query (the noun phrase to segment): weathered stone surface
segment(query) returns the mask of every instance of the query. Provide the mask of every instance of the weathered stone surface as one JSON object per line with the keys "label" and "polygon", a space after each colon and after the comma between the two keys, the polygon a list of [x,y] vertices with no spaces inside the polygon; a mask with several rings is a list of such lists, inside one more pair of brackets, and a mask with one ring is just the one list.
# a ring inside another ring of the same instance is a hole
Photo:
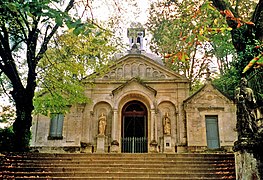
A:
{"label": "weathered stone surface", "polygon": [[188,145],[189,147],[193,146],[189,149],[194,149],[208,146],[207,145],[207,136],[206,121],[205,123],[206,116],[216,116],[218,119],[218,128],[219,132],[220,146],[223,147],[233,146],[233,142],[237,139],[236,126],[236,117],[235,115],[236,111],[236,107],[233,101],[225,96],[219,91],[209,82],[207,84],[194,94],[184,101],[184,108],[186,112],[187,133]]}
{"label": "weathered stone surface", "polygon": [[[80,104],[72,106],[69,113],[65,115],[63,126],[63,139],[53,140],[48,140],[50,122],[49,117],[39,116],[34,116],[32,131],[33,137],[31,143],[31,147],[39,150],[56,148],[71,147],[79,147],[81,152],[94,152],[98,146],[98,140],[97,142],[99,116],[103,113],[106,117],[106,124],[104,146],[104,152],[109,152],[120,153],[122,146],[122,139],[125,131],[123,110],[130,102],[137,102],[141,103],[145,106],[146,111],[143,117],[146,119],[143,126],[144,130],[144,136],[147,137],[147,152],[157,152],[161,153],[166,152],[170,153],[191,151],[198,148],[203,150],[207,149],[205,119],[206,115],[214,115],[218,117],[218,123],[220,142],[220,147],[232,147],[233,143],[236,139],[235,126],[236,121],[235,114],[235,106],[231,100],[226,97],[211,85],[207,85],[191,97],[189,97],[189,81],[184,77],[169,70],[156,60],[150,59],[148,55],[138,53],[134,54],[130,53],[116,61],[116,62],[103,77],[98,76],[94,81],[92,87],[86,86],[85,95],[92,99],[92,103],[88,104]],[[170,122],[169,147],[167,150],[164,129],[163,118],[166,112],[169,116]],[[91,145],[88,149],[81,146],[81,141]]]}
{"label": "weathered stone surface", "polygon": [[245,151],[241,152],[237,152],[235,153],[236,159],[236,169],[237,179],[244,180],[260,180],[257,164],[257,160],[255,158],[252,153],[249,153]]}

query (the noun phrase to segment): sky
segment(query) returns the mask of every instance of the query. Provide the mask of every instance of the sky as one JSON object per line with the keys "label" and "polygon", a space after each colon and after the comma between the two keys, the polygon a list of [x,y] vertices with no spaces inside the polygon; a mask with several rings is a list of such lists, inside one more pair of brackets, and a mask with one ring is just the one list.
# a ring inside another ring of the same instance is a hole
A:
{"label": "sky", "polygon": [[[95,19],[97,19],[100,21],[107,21],[111,16],[116,15],[121,16],[123,21],[121,25],[124,30],[125,30],[131,26],[129,25],[133,22],[139,22],[144,25],[147,21],[148,13],[147,9],[150,7],[150,3],[155,1],[157,0],[130,0],[132,1],[126,0],[128,1],[120,0],[99,0],[95,1],[88,1],[92,3],[92,12],[86,14],[84,17],[85,19],[85,16],[90,18],[91,16]],[[6,95],[4,95],[1,91],[0,94],[0,114],[2,111],[1,105],[10,105],[10,102]],[[79,6],[77,10],[78,14],[82,15],[84,8]],[[123,43],[128,43],[128,39],[126,36],[127,32],[123,32],[123,37],[126,42]],[[132,5],[136,3],[137,7]]]}
{"label": "sky", "polygon": [[[146,23],[148,14],[147,10],[150,6],[150,3],[155,1],[153,0],[142,0],[144,1],[139,0],[135,0],[126,2],[122,0],[114,0],[112,1],[103,0],[99,1],[95,1],[93,5],[99,9],[94,11],[93,12],[94,17],[99,19],[102,20],[107,20],[108,18],[116,13],[122,13],[121,15],[129,21],[141,22],[142,24]],[[132,5],[136,3],[138,7],[132,6]],[[119,12],[116,11],[118,11],[117,9],[119,5]],[[110,3],[115,3],[118,5],[113,4],[113,5]],[[135,12],[138,14],[133,14],[133,12]]]}

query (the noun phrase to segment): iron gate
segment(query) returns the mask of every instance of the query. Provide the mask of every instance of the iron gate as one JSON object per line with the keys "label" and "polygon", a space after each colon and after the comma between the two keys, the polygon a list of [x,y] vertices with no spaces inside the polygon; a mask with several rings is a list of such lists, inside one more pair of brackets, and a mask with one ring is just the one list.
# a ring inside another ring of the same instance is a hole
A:
{"label": "iron gate", "polygon": [[125,153],[146,153],[147,151],[147,138],[145,137],[124,137],[126,138],[122,138],[122,152]]}

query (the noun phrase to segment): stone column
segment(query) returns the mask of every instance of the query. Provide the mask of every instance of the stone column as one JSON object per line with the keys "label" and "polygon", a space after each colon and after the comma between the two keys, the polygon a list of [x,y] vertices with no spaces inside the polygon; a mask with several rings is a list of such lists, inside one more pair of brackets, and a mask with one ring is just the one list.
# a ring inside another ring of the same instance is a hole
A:
{"label": "stone column", "polygon": [[114,109],[113,111],[112,126],[112,133],[111,131],[112,140],[116,140],[116,132],[117,126],[116,128],[117,123],[116,122],[118,117],[116,116],[118,116],[117,111],[117,109]]}
{"label": "stone column", "polygon": [[156,113],[155,115],[155,110],[153,109],[150,110],[151,117],[150,122],[151,122],[150,127],[151,130],[149,131],[151,132],[149,140],[151,140],[150,143],[150,147],[149,152],[154,153],[158,152],[157,151],[157,148],[158,144],[156,140],[157,136],[157,118],[155,117]]}
{"label": "stone column", "polygon": [[119,147],[118,136],[117,138],[118,134],[118,110],[116,109],[113,110],[112,126],[112,130],[111,134],[112,138],[111,147],[111,152],[119,152]]}
{"label": "stone column", "polygon": [[150,111],[150,139],[151,141],[154,140],[155,132],[154,124],[155,124],[154,120],[155,118],[154,119],[155,111],[156,110],[152,109]]}

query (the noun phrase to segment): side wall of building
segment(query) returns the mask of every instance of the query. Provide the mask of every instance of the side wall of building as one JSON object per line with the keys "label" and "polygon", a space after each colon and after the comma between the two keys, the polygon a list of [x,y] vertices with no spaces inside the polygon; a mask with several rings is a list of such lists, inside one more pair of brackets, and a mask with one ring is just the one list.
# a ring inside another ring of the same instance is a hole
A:
{"label": "side wall of building", "polygon": [[[218,141],[218,149],[224,149],[230,151],[232,150],[233,145],[237,138],[236,130],[236,107],[234,103],[229,99],[222,94],[211,85],[207,84],[201,91],[196,94],[190,99],[185,102],[184,106],[186,114],[187,128],[187,142],[189,151],[200,151],[209,150],[209,131],[218,131],[218,137],[215,137],[215,141]],[[212,118],[215,122],[214,129],[210,129],[208,125],[208,120]]]}

